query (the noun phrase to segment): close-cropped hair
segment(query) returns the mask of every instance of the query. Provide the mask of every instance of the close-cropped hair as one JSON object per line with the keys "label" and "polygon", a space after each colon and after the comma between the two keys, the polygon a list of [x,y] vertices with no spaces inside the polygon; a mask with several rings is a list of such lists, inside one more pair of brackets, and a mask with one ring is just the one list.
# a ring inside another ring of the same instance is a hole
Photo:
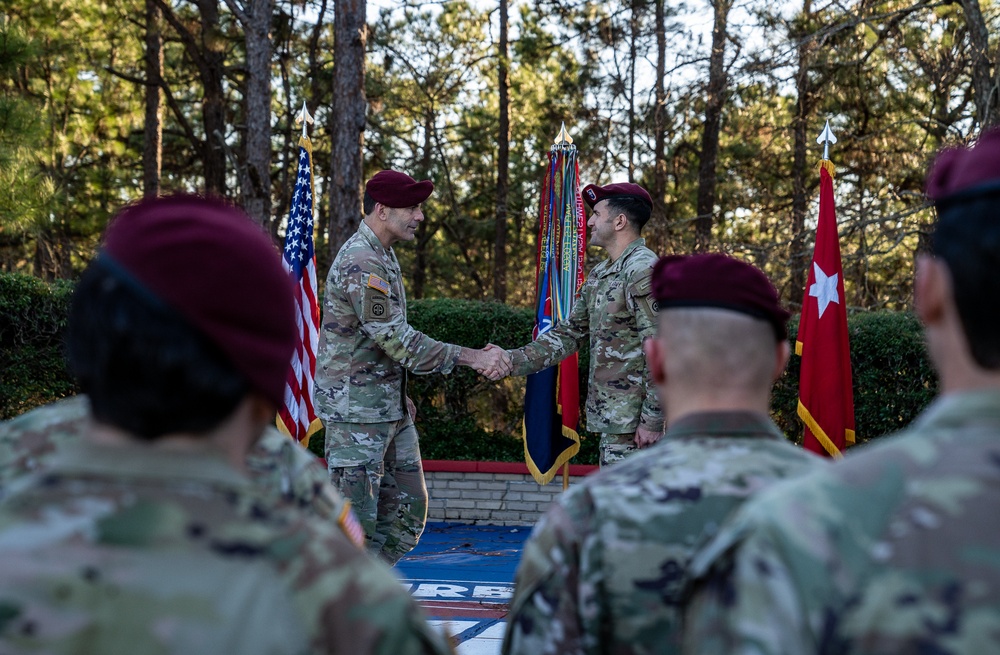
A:
{"label": "close-cropped hair", "polygon": [[73,294],[68,322],[66,345],[70,368],[89,399],[94,418],[139,438],[150,440],[172,433],[202,434],[214,429],[230,416],[240,402],[250,391],[249,382],[232,365],[222,351],[195,329],[181,316],[151,294],[115,265],[98,257],[84,273]]}
{"label": "close-cropped hair", "polygon": [[608,199],[608,209],[610,214],[614,216],[620,213],[624,214],[637,233],[641,233],[643,228],[650,218],[651,212],[651,208],[642,200],[636,197],[628,196],[613,196]]}
{"label": "close-cropped hair", "polygon": [[1000,297],[1000,183],[992,183],[960,193],[938,202],[938,223],[932,239],[932,253],[946,264],[951,276],[954,298],[966,339],[975,362],[984,369],[1000,370]]}
{"label": "close-cropped hair", "polygon": [[746,389],[769,389],[772,383],[775,348],[778,342],[772,327],[767,321],[735,311],[712,307],[673,307],[660,310],[657,336],[667,348],[666,362],[668,379],[678,380],[682,384],[702,390],[717,390],[723,387]]}
{"label": "close-cropped hair", "polygon": [[363,211],[365,216],[370,215],[374,211],[377,201],[368,194],[366,191],[363,195]]}

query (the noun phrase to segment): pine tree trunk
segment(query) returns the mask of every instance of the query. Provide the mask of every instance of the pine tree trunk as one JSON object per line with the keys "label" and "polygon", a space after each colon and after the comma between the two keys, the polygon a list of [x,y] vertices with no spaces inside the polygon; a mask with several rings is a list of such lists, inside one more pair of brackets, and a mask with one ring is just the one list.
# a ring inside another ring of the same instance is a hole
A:
{"label": "pine tree trunk", "polygon": [[638,28],[637,3],[633,2],[631,7],[630,22],[629,57],[628,120],[628,160],[627,164],[628,182],[635,183],[635,141],[636,135],[635,96]]}
{"label": "pine tree trunk", "polygon": [[665,202],[667,179],[665,120],[666,101],[664,84],[666,51],[665,0],[655,0],[656,69],[655,90],[655,105],[653,117],[654,141],[653,219],[654,226],[665,238],[670,233],[666,222]]}
{"label": "pine tree trunk", "polygon": [[507,265],[506,247],[508,208],[510,119],[508,65],[509,61],[508,42],[508,0],[500,0],[500,14],[498,70],[499,114],[496,205],[494,259],[494,298],[499,302],[505,302],[507,295],[506,281]]}
{"label": "pine tree trunk", "polygon": [[204,88],[204,93],[202,117],[205,136],[203,155],[203,163],[205,183],[205,192],[210,195],[224,195],[226,191],[226,158],[224,141],[226,129],[225,111],[226,107],[223,88],[225,59],[225,49],[222,39],[217,0],[199,0],[199,6],[202,18],[201,49],[204,65],[200,71]]}
{"label": "pine tree trunk", "polygon": [[960,0],[968,28],[972,59],[970,63],[974,95],[977,113],[976,117],[982,130],[1000,123],[1000,61],[997,62],[995,79],[991,73],[992,65],[989,48],[989,31],[984,20],[978,0]]}
{"label": "pine tree trunk", "polygon": [[331,252],[335,255],[346,240],[356,229],[361,215],[362,153],[366,106],[364,80],[367,27],[365,22],[366,0],[335,0],[335,37],[334,52],[331,161],[330,210],[330,236],[329,241]]}
{"label": "pine tree trunk", "polygon": [[698,179],[696,231],[696,249],[703,250],[709,246],[714,217],[717,180],[716,174],[722,113],[726,94],[727,78],[724,59],[727,36],[727,22],[732,0],[714,0],[713,6],[714,12],[712,47],[709,60],[709,78],[706,93],[706,105]]}
{"label": "pine tree trunk", "polygon": [[272,203],[271,194],[271,75],[272,43],[270,30],[272,15],[274,11],[274,0],[249,0],[246,5],[244,29],[246,42],[247,74],[244,103],[246,114],[246,125],[244,137],[244,150],[245,156],[243,180],[241,184],[241,192],[244,208],[251,217],[263,225],[267,225],[271,218]]}
{"label": "pine tree trunk", "polygon": [[163,68],[162,12],[157,4],[151,0],[147,0],[146,5],[145,61],[146,73],[145,100],[145,117],[143,151],[143,192],[145,197],[159,196],[162,164],[162,109],[160,88]]}
{"label": "pine tree trunk", "polygon": [[[807,205],[806,178],[807,180],[808,135],[807,130],[813,107],[812,90],[809,78],[809,63],[812,41],[805,38],[804,30],[797,30],[790,35],[793,41],[797,40],[799,44],[797,49],[798,65],[795,81],[797,97],[796,112],[792,122],[793,130],[793,162],[792,215],[792,242],[790,254],[790,301],[799,302],[806,282],[807,268],[810,256],[805,247],[805,216]],[[805,0],[801,19],[804,25],[808,25],[811,9],[811,0]]]}

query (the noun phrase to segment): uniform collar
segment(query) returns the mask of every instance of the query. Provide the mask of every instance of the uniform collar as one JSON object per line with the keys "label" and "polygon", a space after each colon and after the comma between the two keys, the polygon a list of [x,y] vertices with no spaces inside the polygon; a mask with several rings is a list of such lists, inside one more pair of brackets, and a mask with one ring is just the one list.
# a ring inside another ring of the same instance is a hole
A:
{"label": "uniform collar", "polygon": [[639,237],[628,244],[619,257],[615,261],[605,260],[606,268],[601,273],[602,276],[620,272],[624,266],[625,262],[631,253],[641,247],[645,247],[645,238]]}
{"label": "uniform collar", "polygon": [[738,410],[736,411],[700,412],[684,415],[670,426],[664,435],[664,439],[675,439],[689,437],[721,436],[775,439],[785,440],[784,436],[770,418],[765,415],[750,411]]}
{"label": "uniform collar", "polygon": [[86,475],[168,482],[199,482],[224,486],[238,491],[251,490],[252,483],[246,475],[236,470],[222,457],[202,452],[192,453],[161,450],[150,444],[134,443],[123,445],[96,445],[84,439],[67,445],[54,453],[46,472],[70,475]]}
{"label": "uniform collar", "polygon": [[383,246],[373,230],[362,220],[357,231],[370,245],[376,252],[385,256],[389,256],[392,251],[391,246],[388,250]]}

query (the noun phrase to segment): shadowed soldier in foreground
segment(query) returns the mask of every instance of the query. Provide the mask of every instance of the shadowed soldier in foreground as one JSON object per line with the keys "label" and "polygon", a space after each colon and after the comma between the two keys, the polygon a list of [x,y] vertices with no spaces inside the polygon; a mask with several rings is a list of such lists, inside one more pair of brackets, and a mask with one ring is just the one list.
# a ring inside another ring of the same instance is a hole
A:
{"label": "shadowed soldier in foreground", "polygon": [[[361,546],[357,522],[344,499],[329,482],[327,471],[316,456],[269,425],[260,438],[248,451],[245,464],[246,472],[262,496],[277,507],[287,504],[314,514],[320,519],[339,526]],[[0,500],[17,479],[41,470],[53,455],[65,446],[79,441],[92,427],[90,403],[86,395],[81,394],[34,409],[8,421],[0,422]]]}
{"label": "shadowed soldier in foreground", "polygon": [[751,494],[775,480],[812,469],[823,461],[788,442],[768,417],[769,391],[790,356],[785,325],[788,315],[780,306],[773,286],[760,270],[722,254],[662,257],[653,271],[652,291],[659,305],[657,333],[644,346],[651,375],[666,411],[667,429],[661,441],[567,490],[543,517],[526,545],[517,575],[503,652],[509,655],[551,655],[611,653],[616,655],[677,653],[680,648],[680,616],[688,595],[689,561],[727,516]]}
{"label": "shadowed soldier in foreground", "polygon": [[906,430],[853,453],[813,476],[773,487],[748,505],[695,562],[698,574],[709,570],[688,616],[685,650],[689,653],[830,654],[907,653],[968,655],[1000,652],[1000,523],[995,519],[1000,502],[1000,148],[1000,131],[985,134],[974,148],[942,151],[928,177],[927,190],[939,213],[930,253],[918,257],[915,285],[916,311],[923,324],[930,358],[939,376],[940,395]]}
{"label": "shadowed soldier in foreground", "polygon": [[79,281],[70,312],[67,341],[71,367],[89,399],[91,419],[82,437],[59,448],[36,473],[12,482],[0,510],[0,652],[7,653],[447,653],[392,574],[366,555],[339,530],[255,487],[244,472],[248,454],[271,421],[281,396],[295,335],[291,284],[268,237],[243,212],[222,203],[187,197],[144,201],[122,211],[110,224],[100,252]]}

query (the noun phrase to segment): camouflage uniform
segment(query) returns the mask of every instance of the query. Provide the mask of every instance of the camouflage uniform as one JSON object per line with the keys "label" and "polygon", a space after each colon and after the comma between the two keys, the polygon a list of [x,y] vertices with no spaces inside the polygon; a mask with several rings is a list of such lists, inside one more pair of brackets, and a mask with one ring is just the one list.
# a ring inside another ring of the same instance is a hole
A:
{"label": "camouflage uniform", "polygon": [[326,427],[326,454],[332,480],[354,506],[364,529],[369,550],[392,564],[412,548],[421,534],[426,519],[427,495],[415,429],[407,414],[405,403],[406,370],[416,374],[451,373],[459,357],[461,347],[432,340],[407,324],[405,291],[398,261],[392,249],[385,249],[370,228],[364,222],[340,250],[328,274],[316,375],[316,408]]}
{"label": "camouflage uniform", "polygon": [[974,654],[1000,652],[1000,524],[995,519],[1000,500],[1000,391],[977,391],[939,397],[907,431],[851,455],[811,477],[776,486],[747,505],[696,560],[695,569],[700,575],[714,559],[716,563],[690,611],[685,653],[839,654],[896,653]]}
{"label": "camouflage uniform", "polygon": [[590,348],[589,388],[586,409],[588,431],[601,433],[601,466],[620,460],[635,449],[634,436],[638,425],[658,433],[663,427],[663,416],[654,386],[650,380],[642,348],[642,340],[655,334],[656,302],[650,294],[652,266],[657,261],[657,255],[645,247],[645,240],[640,238],[629,244],[616,261],[605,260],[591,271],[568,318],[520,349],[511,351],[514,375],[527,375],[555,365],[578,350],[580,344],[589,334]]}
{"label": "camouflage uniform", "polygon": [[767,417],[744,411],[689,414],[674,423],[657,444],[598,474],[564,493],[536,526],[521,559],[502,653],[508,654],[553,655],[594,653],[643,654],[680,652],[679,618],[688,592],[688,564],[699,546],[716,531],[722,520],[750,494],[774,480],[811,469],[823,461],[787,442]]}
{"label": "camouflage uniform", "polygon": [[0,653],[37,653],[156,653],[186,655],[192,653],[378,653],[387,655],[448,652],[396,578],[330,525],[294,508],[275,509],[246,478],[217,456],[156,450],[145,444],[108,447],[82,441],[61,447],[42,472],[16,480],[0,509]]}
{"label": "camouflage uniform", "polygon": [[[263,497],[276,505],[286,503],[305,510],[327,521],[335,522],[352,534],[351,528],[356,522],[343,498],[329,483],[328,476],[316,457],[273,428],[268,428],[247,455],[247,470]],[[30,411],[12,420],[0,423],[0,498],[4,497],[6,488],[15,480],[40,468],[51,455],[68,444],[78,441],[89,425],[89,404],[86,397],[81,395],[62,400]]]}

